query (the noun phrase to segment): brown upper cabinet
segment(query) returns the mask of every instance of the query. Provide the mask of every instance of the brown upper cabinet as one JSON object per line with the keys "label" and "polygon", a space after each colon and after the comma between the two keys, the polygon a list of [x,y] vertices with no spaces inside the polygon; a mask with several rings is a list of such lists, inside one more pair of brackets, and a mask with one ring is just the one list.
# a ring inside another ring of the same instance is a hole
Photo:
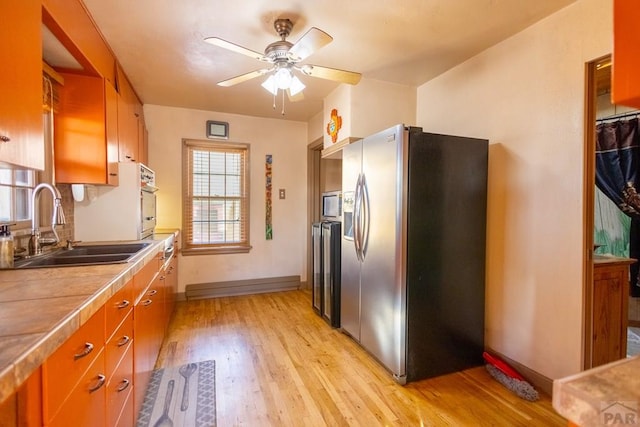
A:
{"label": "brown upper cabinet", "polygon": [[119,161],[124,162],[136,161],[145,162],[140,156],[139,150],[140,126],[144,126],[144,121],[142,115],[142,105],[139,101],[131,85],[120,67],[118,67],[117,76],[119,97],[118,100],[118,124],[119,146]]}
{"label": "brown upper cabinet", "polygon": [[640,3],[635,0],[614,0],[614,43],[612,63],[612,90],[611,94],[612,104],[624,105],[635,108],[640,108],[640,27],[638,23],[640,19]]}
{"label": "brown upper cabinet", "polygon": [[98,77],[70,74],[64,74],[65,84],[61,91],[59,111],[54,117],[54,140],[56,181],[62,183],[78,183],[118,185],[118,95],[112,85],[102,77]]}
{"label": "brown upper cabinet", "polygon": [[0,25],[0,60],[3,64],[0,68],[0,91],[2,98],[0,105],[0,162],[40,170],[44,169],[44,149],[42,115],[42,49],[40,37],[41,13],[41,2],[36,0],[21,0],[18,8],[14,0],[0,0],[0,13],[2,17],[2,25]]}

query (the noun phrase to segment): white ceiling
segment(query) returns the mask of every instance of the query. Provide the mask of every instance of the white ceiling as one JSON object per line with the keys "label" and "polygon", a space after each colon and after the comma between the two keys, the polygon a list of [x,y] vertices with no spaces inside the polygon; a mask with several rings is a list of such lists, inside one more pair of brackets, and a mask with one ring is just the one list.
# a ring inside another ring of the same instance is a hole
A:
{"label": "white ceiling", "polygon": [[123,67],[140,98],[145,103],[303,121],[322,111],[324,97],[337,87],[336,83],[306,76],[300,77],[306,86],[303,101],[292,103],[285,101],[286,116],[281,116],[281,97],[277,101],[278,107],[273,110],[273,97],[259,85],[265,78],[261,77],[230,87],[216,86],[218,81],[265,67],[263,62],[202,42],[205,37],[216,36],[261,53],[268,44],[279,39],[273,27],[275,18],[290,18],[295,24],[288,40],[294,43],[311,27],[318,27],[333,36],[333,41],[302,62],[360,72],[365,79],[375,79],[417,87],[448,69],[575,1],[571,0],[288,0],[163,0],[83,0]]}

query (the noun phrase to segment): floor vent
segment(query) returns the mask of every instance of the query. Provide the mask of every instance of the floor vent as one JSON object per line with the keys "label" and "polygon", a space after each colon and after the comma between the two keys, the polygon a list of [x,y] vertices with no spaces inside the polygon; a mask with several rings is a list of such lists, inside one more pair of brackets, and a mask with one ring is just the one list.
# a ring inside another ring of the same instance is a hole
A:
{"label": "floor vent", "polygon": [[293,290],[300,289],[300,276],[285,276],[279,277],[231,281],[209,283],[191,284],[186,286],[185,291],[186,300],[202,299],[211,298],[252,294]]}

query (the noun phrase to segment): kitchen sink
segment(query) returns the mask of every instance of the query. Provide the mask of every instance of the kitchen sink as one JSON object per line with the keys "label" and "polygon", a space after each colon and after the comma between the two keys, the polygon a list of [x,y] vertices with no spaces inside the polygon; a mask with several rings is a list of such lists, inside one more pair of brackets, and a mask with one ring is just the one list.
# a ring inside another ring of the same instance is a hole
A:
{"label": "kitchen sink", "polygon": [[150,243],[132,243],[130,244],[114,244],[94,245],[78,246],[71,249],[62,249],[40,256],[22,259],[15,262],[15,268],[19,269],[26,268],[51,267],[97,265],[121,263],[126,262],[140,251],[147,247]]}
{"label": "kitchen sink", "polygon": [[59,257],[72,257],[85,256],[102,255],[125,254],[135,254],[149,245],[149,243],[133,243],[131,244],[115,244],[99,245],[77,246],[72,249],[60,251],[54,256]]}

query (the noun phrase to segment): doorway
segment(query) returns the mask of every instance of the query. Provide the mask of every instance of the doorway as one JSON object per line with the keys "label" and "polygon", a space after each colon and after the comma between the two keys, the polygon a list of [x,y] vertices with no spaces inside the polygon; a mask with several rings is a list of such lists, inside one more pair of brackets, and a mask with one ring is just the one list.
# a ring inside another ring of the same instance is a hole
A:
{"label": "doorway", "polygon": [[[586,68],[585,127],[585,185],[584,189],[585,209],[585,240],[584,275],[585,279],[584,292],[584,365],[584,370],[595,366],[594,355],[594,342],[603,331],[598,331],[596,315],[600,302],[594,288],[594,261],[602,256],[612,256],[629,259],[629,228],[630,220],[596,185],[596,152],[597,124],[625,119],[632,109],[612,104],[610,100],[611,86],[611,54],[588,63]],[[633,298],[628,295],[623,295],[629,300],[622,303],[624,311],[619,327],[626,333],[623,341],[626,348],[621,349],[622,354],[632,355],[640,354],[640,298]]]}
{"label": "doorway", "polygon": [[[322,158],[323,142],[323,138],[319,138],[308,145],[307,167],[308,173],[308,198],[307,202],[308,206],[308,211],[307,230],[311,230],[312,224],[321,220],[321,209],[320,204],[322,192],[341,190],[342,182],[342,163],[341,150],[328,157]],[[310,289],[313,275],[312,242],[310,238],[307,241],[307,280],[306,289]]]}

